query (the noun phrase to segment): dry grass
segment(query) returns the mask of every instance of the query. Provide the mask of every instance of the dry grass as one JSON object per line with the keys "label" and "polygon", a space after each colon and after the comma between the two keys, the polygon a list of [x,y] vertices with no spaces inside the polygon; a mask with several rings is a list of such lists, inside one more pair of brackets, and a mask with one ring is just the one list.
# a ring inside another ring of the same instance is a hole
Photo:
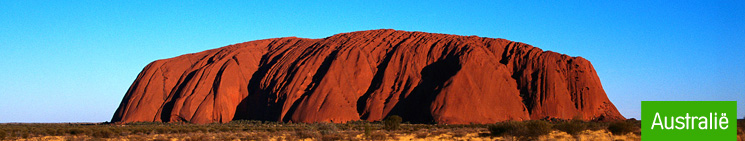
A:
{"label": "dry grass", "polygon": [[[341,132],[333,134],[323,135],[312,138],[300,138],[295,134],[291,132],[280,132],[270,133],[265,131],[257,132],[247,132],[243,131],[235,132],[207,133],[203,133],[199,132],[187,134],[183,133],[167,134],[135,135],[122,136],[113,138],[107,138],[102,140],[184,140],[188,141],[215,140],[413,140],[417,141],[436,140],[518,140],[521,139],[509,136],[502,137],[486,136],[479,135],[489,132],[485,129],[481,129],[476,132],[462,133],[458,133],[463,131],[444,129],[440,130],[447,130],[453,132],[443,132],[436,136],[427,135],[422,132],[407,134],[401,134],[380,130],[373,132],[370,137],[363,136],[361,132],[351,133]],[[639,136],[631,133],[624,135],[614,135],[608,131],[600,130],[595,131],[589,130],[584,131],[578,134],[576,138],[564,132],[556,130],[548,134],[539,136],[534,139],[539,140],[575,140],[579,139],[584,140],[640,140]],[[34,137],[20,140],[98,140],[102,138],[98,138],[82,135],[84,136],[54,136]]]}
{"label": "dry grass", "polygon": [[[541,121],[507,122],[489,125],[480,124],[458,125],[434,124],[400,124],[398,129],[387,130],[383,122],[372,123],[363,121],[352,122],[344,124],[319,123],[315,124],[250,121],[238,121],[225,124],[201,124],[165,123],[135,123],[122,125],[112,124],[0,124],[0,140],[185,140],[190,141],[195,140],[522,140],[526,139],[535,140],[553,139],[564,140],[638,140],[640,136],[633,131],[623,134],[614,134],[606,128],[613,124],[605,123],[581,122],[582,126],[578,127],[569,122],[551,122]],[[502,134],[496,134],[496,125],[509,125],[501,130]],[[570,134],[563,131],[575,132]]]}

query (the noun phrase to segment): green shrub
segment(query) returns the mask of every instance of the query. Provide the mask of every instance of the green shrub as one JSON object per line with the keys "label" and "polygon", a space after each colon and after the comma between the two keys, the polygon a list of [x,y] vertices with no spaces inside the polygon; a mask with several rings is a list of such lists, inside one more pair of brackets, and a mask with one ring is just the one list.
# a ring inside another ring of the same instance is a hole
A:
{"label": "green shrub", "polygon": [[384,128],[387,130],[396,130],[400,128],[400,125],[402,121],[402,118],[400,116],[396,115],[391,115],[393,116],[390,116],[384,120]]}
{"label": "green shrub", "polygon": [[137,127],[130,130],[134,133],[132,134],[147,134],[149,133],[148,129],[147,129],[143,127]]}
{"label": "green shrub", "polygon": [[28,132],[22,132],[21,135],[22,138],[27,138],[31,137],[31,134]]}
{"label": "green shrub", "polygon": [[371,135],[372,129],[371,125],[369,123],[365,123],[363,126],[365,127],[363,127],[364,129],[364,134],[367,138],[368,137]]}
{"label": "green shrub", "polygon": [[250,125],[258,125],[262,124],[262,121],[256,120],[235,120],[231,121],[228,123],[232,124],[247,125],[245,124]]}
{"label": "green shrub", "polygon": [[153,134],[162,134],[167,132],[167,128],[166,130],[165,127],[151,127],[147,129],[149,130],[148,133]]}
{"label": "green shrub", "polygon": [[57,135],[57,130],[54,128],[48,128],[44,129],[44,134],[46,135],[53,136]]}
{"label": "green shrub", "polygon": [[489,132],[493,136],[499,136],[508,135],[529,138],[527,139],[532,139],[539,136],[548,134],[552,131],[551,124],[545,121],[539,120],[532,120],[520,122],[512,121],[497,123],[488,127]]}
{"label": "green shrub", "polygon": [[101,138],[110,138],[114,136],[115,134],[114,132],[109,129],[105,128],[104,129],[100,129],[92,132],[94,133],[91,134],[92,137]]}
{"label": "green shrub", "polygon": [[513,135],[513,136],[526,131],[527,129],[523,123],[515,121],[508,121],[506,122],[502,122],[498,123],[488,126],[488,130],[490,131],[490,135],[494,136]]}
{"label": "green shrub", "polygon": [[536,137],[549,134],[552,130],[551,126],[552,125],[547,122],[542,120],[529,120],[531,121],[527,121],[525,124],[528,130],[522,134],[522,136],[529,137]]}
{"label": "green shrub", "polygon": [[496,123],[487,127],[488,131],[489,131],[489,135],[494,136],[501,136],[508,132],[509,130],[510,132],[511,126],[507,126],[505,122],[499,122],[501,123]]}
{"label": "green shrub", "polygon": [[338,128],[332,123],[327,123],[329,124],[322,124],[318,125],[318,129],[321,134],[323,135],[336,134],[338,132]]}
{"label": "green shrub", "polygon": [[629,121],[617,121],[613,122],[608,125],[608,129],[612,134],[617,135],[623,135],[628,133],[633,132],[637,129],[634,124]]}
{"label": "green shrub", "polygon": [[587,129],[587,125],[583,121],[579,120],[574,120],[570,121],[567,121],[558,123],[553,126],[554,128],[560,131],[562,131],[574,136],[578,135],[581,132]]}
{"label": "green shrub", "polygon": [[69,129],[67,132],[68,134],[73,135],[82,135],[87,134],[87,130],[86,129],[78,128],[71,128],[73,129]]}
{"label": "green shrub", "polygon": [[220,126],[221,127],[216,127],[218,131],[219,130],[221,132],[227,132],[231,131],[231,128],[230,127]]}
{"label": "green shrub", "polygon": [[607,122],[586,122],[585,125],[586,125],[586,129],[595,131],[598,130],[606,130],[608,127],[609,123]]}

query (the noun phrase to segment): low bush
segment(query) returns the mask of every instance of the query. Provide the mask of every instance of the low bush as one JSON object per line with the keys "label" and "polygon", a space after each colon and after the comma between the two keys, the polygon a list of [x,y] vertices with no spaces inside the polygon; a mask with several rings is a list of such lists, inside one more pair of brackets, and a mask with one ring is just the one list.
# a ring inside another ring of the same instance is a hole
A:
{"label": "low bush", "polygon": [[47,128],[43,130],[44,134],[44,135],[48,135],[53,136],[58,135],[57,133],[57,129],[51,128]]}
{"label": "low bush", "polygon": [[109,129],[105,129],[107,128],[103,129],[99,129],[94,131],[93,132],[91,135],[92,137],[99,138],[110,138],[114,136],[115,134],[114,132]]}
{"label": "low bush", "polygon": [[22,138],[27,138],[31,137],[31,134],[28,132],[23,132],[21,133],[20,133]]}
{"label": "low bush", "polygon": [[493,136],[501,136],[508,135],[527,138],[528,139],[533,139],[542,135],[546,135],[552,131],[551,124],[545,121],[541,120],[531,120],[527,121],[520,122],[512,121],[498,123],[488,127],[489,132]]}
{"label": "low bush", "polygon": [[241,124],[254,125],[258,125],[262,124],[262,121],[254,120],[232,120],[234,121],[230,121],[229,124]]}
{"label": "low bush", "polygon": [[364,130],[364,134],[367,138],[368,137],[370,136],[372,132],[372,128],[369,123],[365,123],[363,126]]}
{"label": "low bush", "polygon": [[585,123],[587,130],[591,130],[595,131],[600,130],[606,130],[608,127],[609,123],[607,122],[585,122]]}
{"label": "low bush", "polygon": [[384,128],[387,130],[398,130],[400,127],[401,121],[402,123],[402,118],[400,116],[396,115],[391,115],[393,116],[390,116],[383,121],[384,123]]}
{"label": "low bush", "polygon": [[82,135],[87,134],[87,130],[86,129],[78,128],[73,128],[68,130],[67,129],[67,133],[71,135]]}
{"label": "low bush", "polygon": [[165,134],[170,132],[170,129],[167,127],[157,126],[159,127],[155,127],[153,130],[154,133],[159,134]]}
{"label": "low bush", "polygon": [[625,121],[625,120],[623,121],[617,121],[613,122],[608,125],[608,129],[612,134],[617,135],[624,135],[628,133],[636,131],[638,127],[635,127],[635,124],[630,121]]}
{"label": "low bush", "polygon": [[552,131],[551,124],[545,121],[541,120],[531,120],[524,123],[527,128],[527,131],[520,135],[532,138],[537,137],[542,135],[546,135],[550,133]]}
{"label": "low bush", "polygon": [[317,126],[320,133],[323,135],[335,134],[338,133],[338,129],[334,124],[328,123],[324,123],[326,124],[320,124]]}
{"label": "low bush", "polygon": [[526,132],[524,131],[528,129],[521,122],[513,121],[509,121],[505,122],[502,122],[498,123],[488,126],[488,130],[489,130],[491,136],[496,136],[513,135],[513,136],[521,132]]}
{"label": "low bush", "polygon": [[572,121],[567,121],[561,122],[554,124],[553,128],[567,133],[571,135],[575,136],[582,132],[582,131],[587,130],[587,126],[585,122],[580,120],[570,120]]}

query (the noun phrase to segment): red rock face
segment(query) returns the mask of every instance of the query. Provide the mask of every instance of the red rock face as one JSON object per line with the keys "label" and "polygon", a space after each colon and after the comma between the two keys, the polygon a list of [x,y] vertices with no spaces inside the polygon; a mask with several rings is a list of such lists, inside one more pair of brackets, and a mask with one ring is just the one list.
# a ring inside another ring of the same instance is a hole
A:
{"label": "red rock face", "polygon": [[527,44],[500,39],[390,30],[373,30],[339,34],[322,39],[280,38],[253,41],[152,62],[144,68],[126,94],[113,117],[111,122],[126,122],[149,121],[202,123],[225,122],[241,119],[293,122],[344,122],[358,120],[376,121],[390,115],[399,115],[406,121],[425,123],[446,123],[450,124],[491,123],[508,120],[523,120],[553,118],[569,119],[577,116],[587,120],[607,120],[624,119],[607,97],[592,65],[585,59],[542,50]]}

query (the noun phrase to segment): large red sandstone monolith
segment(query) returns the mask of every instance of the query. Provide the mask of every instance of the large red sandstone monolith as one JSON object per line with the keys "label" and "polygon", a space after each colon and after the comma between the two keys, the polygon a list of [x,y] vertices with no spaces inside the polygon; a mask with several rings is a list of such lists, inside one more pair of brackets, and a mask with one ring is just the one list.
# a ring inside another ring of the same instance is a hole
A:
{"label": "large red sandstone monolith", "polygon": [[624,118],[609,100],[592,65],[585,59],[542,50],[527,44],[500,39],[390,30],[372,30],[338,34],[322,39],[280,38],[252,41],[152,62],[143,69],[126,94],[113,117],[111,122],[128,122],[149,121],[202,123],[225,122],[241,119],[295,122],[342,122],[358,120],[379,120],[390,115],[400,115],[406,122],[464,124],[471,123],[491,123],[508,120],[523,120],[553,118],[568,119],[578,117],[588,120],[611,120]]}

